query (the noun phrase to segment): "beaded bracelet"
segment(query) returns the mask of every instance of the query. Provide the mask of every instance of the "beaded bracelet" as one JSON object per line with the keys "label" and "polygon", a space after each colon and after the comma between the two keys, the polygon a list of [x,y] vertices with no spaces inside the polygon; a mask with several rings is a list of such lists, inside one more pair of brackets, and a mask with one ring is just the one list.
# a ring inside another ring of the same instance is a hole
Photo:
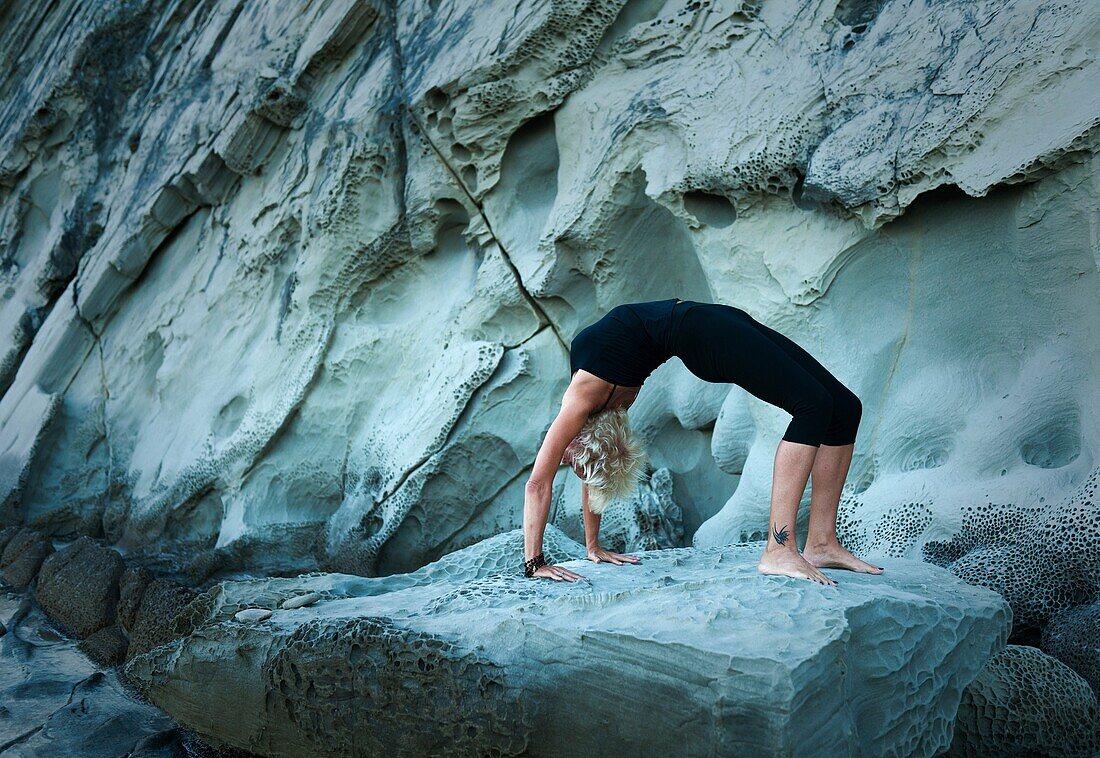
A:
{"label": "beaded bracelet", "polygon": [[524,575],[527,577],[532,577],[537,569],[543,566],[548,565],[544,558],[543,552],[540,551],[537,555],[530,559],[524,561]]}

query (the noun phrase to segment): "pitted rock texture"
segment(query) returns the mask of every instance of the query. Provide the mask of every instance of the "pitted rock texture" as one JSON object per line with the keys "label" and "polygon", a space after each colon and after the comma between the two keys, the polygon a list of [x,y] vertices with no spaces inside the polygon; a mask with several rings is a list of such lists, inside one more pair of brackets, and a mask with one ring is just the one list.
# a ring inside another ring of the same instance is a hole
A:
{"label": "pitted rock texture", "polygon": [[184,610],[195,596],[195,591],[168,578],[160,578],[152,580],[145,590],[130,633],[127,654],[128,659],[188,633],[190,629]]}
{"label": "pitted rock texture", "polygon": [[0,555],[0,578],[5,583],[15,588],[24,588],[33,582],[45,558],[55,551],[52,542],[46,535],[32,529],[22,528],[10,536]]}
{"label": "pitted rock texture", "polygon": [[[487,656],[427,633],[403,628],[382,617],[335,620],[316,619],[299,627],[264,667],[261,685],[265,691],[278,692],[274,699],[283,712],[274,716],[287,719],[300,733],[304,744],[329,747],[332,755],[407,755],[470,754],[515,755],[521,753],[532,726],[528,699],[504,669]],[[365,704],[380,704],[363,713]],[[366,718],[369,729],[359,728]]]}
{"label": "pitted rock texture", "polygon": [[1043,629],[1041,644],[1043,651],[1065,663],[1089,683],[1094,693],[1100,693],[1100,601],[1091,604],[1072,607],[1056,614]]}
{"label": "pitted rock texture", "polygon": [[1064,664],[1034,647],[1010,645],[991,659],[985,669],[965,690],[957,715],[954,739],[947,756],[1029,755],[1087,757],[1100,752],[1100,713],[1096,697],[1086,681]]}
{"label": "pitted rock texture", "polygon": [[46,612],[72,634],[83,639],[112,624],[115,620],[119,597],[119,581],[125,568],[122,558],[117,552],[100,544],[88,537],[82,537],[47,557],[40,567],[35,587],[35,597]]}
{"label": "pitted rock texture", "polygon": [[[1095,469],[1099,300],[1095,245],[1097,60],[1090,47],[1100,7],[1090,2],[846,2],[425,0],[202,4],[187,14],[165,0],[83,3],[9,3],[0,26],[0,342],[0,522],[33,526],[55,538],[103,537],[131,556],[175,550],[195,583],[276,571],[411,572],[449,552],[520,526],[523,483],[566,384],[570,337],[619,302],[676,297],[734,304],[799,341],[862,397],[865,411],[852,470],[854,526],[888,554],[918,557],[922,544],[956,535],[963,503],[1006,513],[1057,501]],[[668,469],[684,527],[609,523],[624,546],[680,542],[708,546],[763,536],[774,447],[790,417],[735,388],[698,381],[675,359],[654,373],[631,412],[657,470]],[[554,496],[572,514],[580,491],[564,466]]]}
{"label": "pitted rock texture", "polygon": [[923,549],[926,560],[945,566],[968,582],[985,586],[1000,592],[1013,606],[1013,623],[1016,630],[1042,628],[1053,615],[1096,598],[1100,592],[1100,474],[1099,467],[1066,499],[1029,510],[1006,511],[978,506],[964,506],[962,529],[951,541],[927,543]]}
{"label": "pitted rock texture", "polygon": [[[524,578],[517,567],[475,578],[419,584],[337,575],[224,583],[208,597],[190,635],[128,661],[126,672],[150,699],[181,723],[224,744],[266,755],[356,755],[385,747],[388,755],[421,755],[454,744],[467,754],[591,754],[617,750],[632,754],[822,754],[835,751],[931,756],[949,745],[954,714],[964,688],[1006,642],[1010,609],[996,593],[966,584],[930,563],[888,558],[883,576],[831,572],[841,581],[837,588],[755,571],[761,543],[704,549],[684,548],[642,552],[640,564],[619,566],[574,560],[565,564],[590,578],[573,584]],[[327,597],[308,607],[284,611],[272,603],[297,581],[297,590],[329,586]],[[241,604],[277,609],[260,625],[236,623],[230,614]],[[451,556],[474,555],[489,546],[474,546]],[[646,719],[623,719],[623,712],[645,711]]]}

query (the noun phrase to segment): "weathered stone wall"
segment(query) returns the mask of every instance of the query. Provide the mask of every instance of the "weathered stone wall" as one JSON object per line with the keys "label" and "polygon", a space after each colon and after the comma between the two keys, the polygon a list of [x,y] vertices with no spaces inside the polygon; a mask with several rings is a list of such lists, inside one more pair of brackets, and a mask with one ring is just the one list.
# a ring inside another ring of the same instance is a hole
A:
{"label": "weathered stone wall", "polygon": [[[366,575],[402,573],[520,525],[523,483],[567,381],[570,337],[618,302],[678,297],[735,304],[804,345],[864,400],[864,416],[840,516],[841,539],[864,554],[930,561],[999,592],[1012,603],[1014,632],[1095,680],[1096,658],[1070,638],[1100,594],[1096,499],[1100,439],[1100,286],[1098,4],[895,0],[541,0],[339,0],[289,5],[254,1],[68,3],[7,3],[0,11],[0,425],[0,525],[16,525],[2,558],[5,581],[21,587],[42,567],[62,588],[72,581],[48,538],[97,537],[137,563],[161,555],[196,583],[241,574],[327,570]],[[624,545],[709,547],[764,536],[774,448],[790,417],[733,386],[703,383],[674,359],[655,372],[630,412],[656,468],[651,482],[607,526]],[[553,522],[578,537],[579,485],[564,473],[555,484]],[[105,621],[74,610],[70,619],[87,632]],[[69,614],[65,592],[46,602]],[[113,610],[113,572],[102,599]]]}
{"label": "weathered stone wall", "polygon": [[[333,2],[294,7],[259,2],[10,5],[4,10],[0,126],[0,309],[0,495],[4,518],[62,536],[103,535],[126,550],[217,547],[235,569],[269,559],[371,574],[406,570],[519,523],[522,483],[566,381],[569,338],[616,302],[674,296],[736,304],[804,344],[865,401],[848,517],[876,549],[917,557],[927,540],[948,538],[962,526],[964,508],[1033,509],[1065,496],[1096,467],[1100,354],[1096,227],[1097,7],[1091,3],[745,2]],[[759,536],[766,512],[772,450],[788,416],[729,385],[705,385],[674,359],[654,373],[632,412],[657,464],[670,470],[687,538],[703,545]],[[575,481],[558,478],[562,513],[579,508]]]}

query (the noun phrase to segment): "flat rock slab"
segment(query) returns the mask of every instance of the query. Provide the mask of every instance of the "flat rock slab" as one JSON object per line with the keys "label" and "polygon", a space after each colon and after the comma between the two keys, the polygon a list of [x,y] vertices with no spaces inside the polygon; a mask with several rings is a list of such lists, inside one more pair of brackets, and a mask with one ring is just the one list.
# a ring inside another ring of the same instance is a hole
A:
{"label": "flat rock slab", "polygon": [[[800,579],[759,575],[755,569],[762,543],[640,552],[640,564],[620,566],[577,560],[564,562],[591,581],[572,583],[525,579],[517,570],[469,579],[401,587],[392,577],[376,579],[332,574],[225,584],[195,601],[203,614],[193,634],[132,660],[126,670],[170,716],[219,742],[267,755],[485,753],[544,755],[583,754],[755,755],[890,754],[929,756],[948,747],[962,690],[1006,643],[1012,611],[997,593],[967,584],[937,566],[906,559],[879,559],[887,570],[880,576],[825,570],[840,584],[833,588]],[[237,623],[231,615],[247,604],[275,605],[282,596],[316,590],[323,598],[307,608],[275,611],[263,625]]]}
{"label": "flat rock slab", "polygon": [[156,707],[138,701],[126,692],[113,669],[102,669],[79,652],[77,641],[62,637],[48,616],[20,595],[0,591],[0,621],[8,627],[8,633],[0,638],[0,755],[9,758],[45,756],[89,757],[128,756],[147,758],[176,756],[182,754],[177,725]]}

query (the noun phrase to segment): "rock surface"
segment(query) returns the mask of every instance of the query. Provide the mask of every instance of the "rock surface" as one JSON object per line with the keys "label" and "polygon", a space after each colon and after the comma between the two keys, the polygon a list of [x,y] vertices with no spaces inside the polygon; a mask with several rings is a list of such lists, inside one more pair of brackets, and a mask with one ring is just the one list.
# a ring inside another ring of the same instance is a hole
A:
{"label": "rock surface", "polygon": [[234,619],[241,622],[250,623],[259,622],[270,618],[272,614],[272,610],[263,608],[252,608],[242,610],[235,614]]}
{"label": "rock surface", "polygon": [[186,624],[180,625],[179,618],[182,611],[197,593],[193,590],[167,578],[158,578],[150,582],[143,593],[141,603],[131,630],[127,656],[132,657],[187,633],[189,629]]}
{"label": "rock surface", "polygon": [[153,575],[147,568],[142,566],[128,565],[120,578],[120,595],[117,614],[120,624],[128,633],[132,631],[139,611],[141,602],[145,589],[153,580]]}
{"label": "rock surface", "polygon": [[102,628],[82,641],[78,648],[94,662],[102,666],[114,666],[122,663],[125,659],[129,641],[117,624]]}
{"label": "rock surface", "polygon": [[1100,601],[1091,604],[1072,607],[1057,614],[1043,630],[1041,646],[1043,651],[1065,663],[1088,682],[1094,694],[1100,692]]}
{"label": "rock surface", "polygon": [[76,641],[63,638],[45,615],[31,603],[29,597],[0,592],[0,622],[9,625],[9,634],[0,637],[0,752],[7,758],[30,758],[38,756],[132,756],[136,758],[175,758],[181,754],[178,726],[157,708],[137,700],[125,690],[114,671],[102,670],[78,652]]}
{"label": "rock surface", "polygon": [[[1090,2],[800,2],[415,0],[393,7],[364,0],[207,6],[185,15],[168,3],[67,3],[11,5],[0,33],[7,74],[0,82],[0,521],[32,524],[58,537],[101,534],[126,551],[161,551],[180,543],[197,582],[256,571],[327,569],[372,575],[412,571],[444,554],[519,525],[523,480],[567,381],[570,337],[620,301],[678,297],[735,304],[802,343],[864,399],[864,418],[852,470],[851,531],[871,548],[918,558],[922,544],[956,534],[963,502],[1006,512],[1062,498],[1095,469],[1100,430],[1089,405],[1100,392],[1095,228],[1099,60],[1088,52],[1100,7]],[[734,387],[699,382],[675,359],[654,373],[631,412],[657,467],[669,469],[686,540],[704,546],[763,536],[774,446],[790,417]],[[578,483],[563,475],[555,487],[555,514],[579,511]]]}
{"label": "rock surface", "polygon": [[279,606],[282,610],[292,610],[310,605],[318,601],[321,597],[320,593],[314,592],[309,592],[304,594],[295,596],[282,601]]}
{"label": "rock surface", "polygon": [[1094,756],[1100,749],[1100,710],[1097,699],[1088,683],[1063,663],[1033,647],[1010,645],[992,658],[979,676],[967,687],[958,710],[955,737],[947,756],[1032,755],[1077,757]]}
{"label": "rock surface", "polygon": [[[1016,628],[1095,680],[1096,656],[1073,611],[1100,592],[1095,493],[1100,472],[1099,218],[1100,60],[1094,51],[1100,4],[1085,1],[897,0],[580,0],[435,0],[200,3],[61,1],[5,4],[0,11],[0,417],[0,575],[9,585],[30,586],[56,540],[103,538],[130,560],[119,586],[118,623],[93,633],[90,647],[114,658],[126,633],[134,656],[189,632],[189,613],[278,603],[317,590],[318,602],[289,612],[322,620],[338,601],[480,580],[517,565],[524,481],[567,381],[570,337],[620,302],[677,297],[737,305],[801,343],[861,397],[865,409],[838,524],[846,546],[868,557],[929,560],[1008,599]],[[625,550],[721,545],[764,537],[775,448],[790,416],[731,385],[703,383],[674,359],[654,372],[630,413],[656,468],[635,499],[606,517],[608,547]],[[581,559],[579,485],[565,467],[555,483],[548,546],[555,559]],[[328,570],[286,583],[228,583],[189,611],[193,591],[144,569],[162,559],[179,565],[184,584]],[[370,619],[347,633],[389,637]],[[62,615],[72,594],[47,601]]]}
{"label": "rock surface", "polygon": [[125,569],[123,561],[118,552],[103,546],[85,536],[53,553],[42,562],[35,587],[36,598],[46,612],[72,634],[83,639],[112,624],[116,617],[119,594],[119,581]]}
{"label": "rock surface", "polygon": [[[682,548],[645,552],[639,565],[615,566],[573,560],[565,563],[590,578],[574,584],[525,579],[516,568],[470,579],[422,584],[333,575],[222,584],[198,599],[194,634],[130,660],[125,669],[149,697],[177,720],[220,742],[268,755],[430,754],[446,748],[457,752],[537,755],[621,752],[629,754],[821,754],[831,751],[932,756],[950,744],[953,719],[963,689],[1005,643],[1011,613],[1001,597],[918,560],[890,559],[882,576],[829,572],[840,581],[838,588],[756,573],[759,543],[708,549]],[[263,625],[237,623],[232,616],[243,602],[269,605],[284,592],[313,588],[327,597],[309,608],[275,611]],[[646,719],[623,719],[621,714],[641,709]]]}
{"label": "rock surface", "polygon": [[1009,601],[1013,609],[1013,624],[1016,631],[1042,629],[1053,616],[1100,595],[1100,468],[1096,468],[1068,497],[1035,508],[1006,511],[978,506],[965,506],[960,532],[950,541],[927,543],[923,549],[925,558],[948,568],[966,581],[996,590]]}
{"label": "rock surface", "polygon": [[11,535],[0,554],[0,578],[5,583],[15,588],[24,588],[33,582],[41,565],[47,556],[55,551],[50,539],[36,530],[24,528]]}

